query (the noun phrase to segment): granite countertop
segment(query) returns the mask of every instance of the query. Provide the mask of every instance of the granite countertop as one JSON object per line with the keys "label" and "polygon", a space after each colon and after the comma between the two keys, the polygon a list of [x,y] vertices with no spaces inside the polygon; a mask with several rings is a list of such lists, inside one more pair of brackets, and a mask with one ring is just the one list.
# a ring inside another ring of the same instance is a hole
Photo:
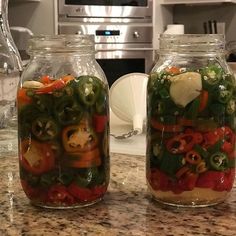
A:
{"label": "granite countertop", "polygon": [[0,173],[0,236],[11,235],[42,235],[46,236],[63,235],[102,235],[106,236],[127,235],[156,235],[160,236],[199,235],[215,236],[224,235],[236,235],[236,189],[234,188],[231,195],[226,202],[214,207],[200,208],[177,208],[160,205],[151,199],[146,190],[145,179],[145,158],[142,156],[135,156],[119,154],[111,154],[111,179],[108,192],[103,201],[87,208],[81,208],[66,210],[51,210],[38,208],[30,205],[22,190],[19,182],[18,165],[18,161],[16,157],[1,158]]}

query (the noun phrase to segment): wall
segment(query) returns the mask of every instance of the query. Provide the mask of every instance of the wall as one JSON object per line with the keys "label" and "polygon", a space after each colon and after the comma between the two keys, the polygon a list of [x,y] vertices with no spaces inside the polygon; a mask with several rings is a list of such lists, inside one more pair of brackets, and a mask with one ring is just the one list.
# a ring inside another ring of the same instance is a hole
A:
{"label": "wall", "polygon": [[154,48],[158,48],[158,40],[159,34],[160,34],[165,30],[167,25],[172,23],[173,21],[173,10],[171,6],[163,6],[158,3],[156,2],[158,1],[154,1],[154,10],[153,25],[154,29],[153,38],[153,44]]}
{"label": "wall", "polygon": [[10,0],[9,5],[9,22],[10,26],[20,26],[29,28],[34,34],[53,34],[55,31],[54,6],[54,1],[52,0],[42,0],[39,2],[25,2],[27,1],[18,2],[15,0]]}
{"label": "wall", "polygon": [[196,5],[191,6],[177,5],[174,8],[174,23],[181,23],[185,25],[185,33],[204,33],[203,26],[204,21],[212,20],[216,20],[219,22],[226,22],[226,37],[227,41],[236,40],[236,4],[219,4],[217,5],[202,5],[204,6]]}

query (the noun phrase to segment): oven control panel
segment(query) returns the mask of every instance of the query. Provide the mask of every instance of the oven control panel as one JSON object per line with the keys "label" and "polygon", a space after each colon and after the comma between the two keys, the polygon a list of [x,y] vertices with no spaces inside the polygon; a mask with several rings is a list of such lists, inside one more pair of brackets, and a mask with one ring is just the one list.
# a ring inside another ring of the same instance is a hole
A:
{"label": "oven control panel", "polygon": [[89,25],[68,24],[59,24],[59,34],[91,34],[95,35],[95,42],[98,43],[152,43],[153,30],[152,26],[148,26],[116,25],[95,25],[87,24]]}

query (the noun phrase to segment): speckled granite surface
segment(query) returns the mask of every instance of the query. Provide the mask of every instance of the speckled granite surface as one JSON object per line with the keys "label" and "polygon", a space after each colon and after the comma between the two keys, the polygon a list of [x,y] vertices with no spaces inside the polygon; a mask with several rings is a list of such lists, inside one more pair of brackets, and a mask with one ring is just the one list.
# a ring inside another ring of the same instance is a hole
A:
{"label": "speckled granite surface", "polygon": [[145,178],[145,162],[144,157],[138,156],[131,156],[119,154],[111,154],[111,178],[109,190],[103,201],[97,204],[86,208],[69,210],[46,210],[31,206],[20,187],[18,171],[18,162],[17,158],[0,158],[0,236],[11,235],[45,235],[43,236],[66,235],[101,235],[108,236],[138,235],[172,236],[186,235],[229,236],[236,235],[236,190],[235,187],[229,199],[224,203],[214,207],[193,209],[183,208],[179,209],[160,205],[153,201],[146,191]]}

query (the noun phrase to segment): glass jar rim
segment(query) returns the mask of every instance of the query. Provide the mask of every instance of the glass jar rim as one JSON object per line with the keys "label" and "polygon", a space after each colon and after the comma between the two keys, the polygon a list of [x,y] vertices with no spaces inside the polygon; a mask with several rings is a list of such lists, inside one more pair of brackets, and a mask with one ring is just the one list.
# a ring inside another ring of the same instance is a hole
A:
{"label": "glass jar rim", "polygon": [[31,54],[37,52],[37,53],[44,52],[52,53],[69,52],[84,51],[91,52],[91,53],[95,51],[95,44],[94,35],[83,35],[62,34],[58,35],[35,35],[30,38],[28,42],[28,53]]}
{"label": "glass jar rim", "polygon": [[184,53],[188,54],[193,53],[204,53],[202,52],[210,53],[221,54],[225,52],[225,35],[221,34],[161,34],[159,39],[160,43],[159,48],[160,53],[170,52],[177,53]]}

